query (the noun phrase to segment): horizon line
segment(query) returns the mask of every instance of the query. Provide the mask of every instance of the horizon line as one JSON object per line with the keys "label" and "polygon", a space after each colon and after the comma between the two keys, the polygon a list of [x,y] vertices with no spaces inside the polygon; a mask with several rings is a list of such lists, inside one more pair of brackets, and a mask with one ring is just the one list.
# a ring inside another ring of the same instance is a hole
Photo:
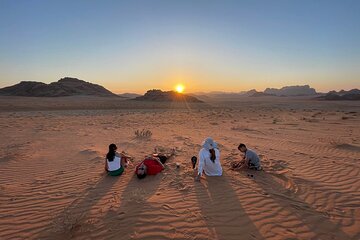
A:
{"label": "horizon line", "polygon": [[[261,90],[256,89],[258,88],[252,88],[244,90],[231,91],[221,90],[203,91],[199,90],[195,91],[184,91],[183,94],[234,94],[245,93],[252,90],[255,90],[259,92],[264,92],[267,88],[276,89],[280,89],[285,87],[302,86],[308,86],[311,88],[315,89],[316,93],[327,93],[331,91],[335,91],[337,92],[343,90],[347,91],[355,89],[359,89],[358,87],[340,88],[333,88],[330,90],[318,90],[310,84],[306,83],[307,84],[296,84],[284,85],[280,87],[266,87]],[[73,77],[65,76],[57,80],[48,82],[44,82],[36,80],[21,80],[14,84],[10,85],[6,85],[0,84],[0,89],[3,88],[13,86],[22,82],[35,82],[48,84],[59,81],[64,78],[72,78],[84,81],[93,84],[99,85],[117,95],[126,94],[137,94],[142,95],[146,93],[147,91],[156,89],[163,91],[177,91],[173,88],[169,89],[160,88],[158,87],[150,88],[146,90],[125,90],[115,89],[111,87],[105,87],[107,86],[95,81],[94,82],[82,79],[77,77]]]}

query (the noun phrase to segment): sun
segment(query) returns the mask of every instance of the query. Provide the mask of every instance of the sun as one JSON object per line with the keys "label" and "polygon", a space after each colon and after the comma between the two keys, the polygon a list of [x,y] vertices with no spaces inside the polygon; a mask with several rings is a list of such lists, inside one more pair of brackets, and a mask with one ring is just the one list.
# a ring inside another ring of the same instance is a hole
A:
{"label": "sun", "polygon": [[176,92],[181,93],[183,93],[185,88],[184,85],[180,84],[179,84],[175,86]]}

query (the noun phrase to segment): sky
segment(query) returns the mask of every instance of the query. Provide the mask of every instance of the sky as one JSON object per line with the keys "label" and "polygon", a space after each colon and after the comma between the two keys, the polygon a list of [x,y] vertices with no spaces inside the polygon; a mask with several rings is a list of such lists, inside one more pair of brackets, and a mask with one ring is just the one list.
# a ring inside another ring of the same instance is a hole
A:
{"label": "sky", "polygon": [[360,0],[237,0],[233,1],[227,0],[216,1],[206,0],[133,0],[129,1],[85,0],[68,1],[64,0],[0,0],[0,87],[12,85],[24,80],[50,83],[66,76],[74,77],[102,85],[115,93],[131,92],[143,93],[150,89],[172,90],[177,83],[183,83],[186,92],[229,91],[236,92],[252,89],[263,90],[267,87],[277,87],[308,84],[320,91],[360,88]]}

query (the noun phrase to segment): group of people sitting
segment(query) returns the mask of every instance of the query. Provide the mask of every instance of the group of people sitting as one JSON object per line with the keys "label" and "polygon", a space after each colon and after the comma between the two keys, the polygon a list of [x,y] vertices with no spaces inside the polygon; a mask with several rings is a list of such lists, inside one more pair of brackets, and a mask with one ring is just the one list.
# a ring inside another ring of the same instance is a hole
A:
{"label": "group of people sitting", "polygon": [[[221,176],[223,171],[220,160],[220,152],[216,143],[212,138],[208,137],[202,142],[202,148],[199,153],[199,160],[195,180],[200,181],[201,176],[204,174],[208,176]],[[145,157],[145,159],[136,166],[135,173],[139,179],[143,179],[148,175],[155,175],[161,172],[164,168],[165,162],[175,154],[173,153],[169,154],[153,154]],[[109,144],[109,151],[106,156],[105,169],[110,176],[118,176],[122,174],[129,163],[129,157],[123,153],[118,153],[116,144]],[[234,162],[231,167],[234,169],[245,167],[256,170],[261,170],[260,159],[256,152],[248,148],[242,143],[238,146],[238,150],[244,154],[242,160],[238,162]],[[197,157],[194,156],[191,158],[193,165],[194,170],[197,162]]]}

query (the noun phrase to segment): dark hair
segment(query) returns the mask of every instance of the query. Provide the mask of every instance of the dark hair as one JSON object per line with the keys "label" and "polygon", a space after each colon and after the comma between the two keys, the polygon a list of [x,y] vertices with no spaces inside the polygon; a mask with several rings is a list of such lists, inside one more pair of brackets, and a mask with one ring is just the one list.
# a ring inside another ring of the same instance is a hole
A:
{"label": "dark hair", "polygon": [[240,145],[238,147],[239,150],[241,147],[245,147],[246,149],[246,145],[242,143],[240,143]]}
{"label": "dark hair", "polygon": [[138,179],[142,179],[146,177],[147,174],[144,172],[145,173],[141,174],[136,173],[136,174],[138,178]]}
{"label": "dark hair", "polygon": [[106,156],[107,160],[111,162],[112,161],[113,161],[115,157],[115,153],[117,149],[117,146],[116,145],[112,143],[112,144],[109,145],[109,150]]}
{"label": "dark hair", "polygon": [[214,149],[210,149],[209,151],[211,155],[210,158],[213,163],[214,163],[216,158],[215,151]]}

